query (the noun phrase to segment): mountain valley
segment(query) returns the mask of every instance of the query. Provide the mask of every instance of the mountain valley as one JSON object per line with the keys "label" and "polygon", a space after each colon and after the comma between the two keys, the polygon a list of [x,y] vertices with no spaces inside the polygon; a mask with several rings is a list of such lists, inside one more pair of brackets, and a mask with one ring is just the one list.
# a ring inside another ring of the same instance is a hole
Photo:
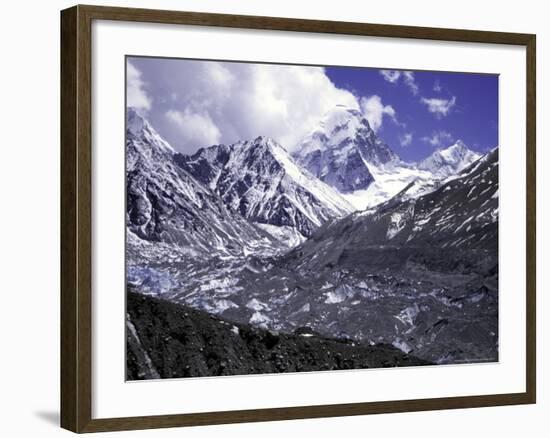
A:
{"label": "mountain valley", "polygon": [[[270,137],[202,148],[190,156],[174,151],[138,112],[129,108],[127,128],[127,276],[132,320],[143,345],[151,335],[139,321],[136,302],[162,307],[162,319],[191,308],[244,330],[259,330],[254,336],[282,336],[291,350],[307,340],[330,350],[342,340],[369,349],[383,361],[396,351],[412,365],[498,361],[498,147],[483,156],[469,149],[461,141],[435,152],[419,163],[405,163],[391,148],[380,140],[359,111],[338,105],[291,153]],[[157,374],[147,371],[145,356],[132,337],[132,378],[181,377],[186,375],[181,364]],[[232,374],[256,372],[278,372],[271,368],[263,370],[257,362],[233,361],[234,369],[214,370],[202,363],[199,375]],[[169,361],[185,356],[180,343]],[[230,340],[230,331],[224,330],[219,342]],[[319,369],[317,361],[303,370]],[[295,333],[313,333],[315,340]],[[251,354],[239,343],[240,354]],[[292,362],[284,370],[298,370]],[[330,360],[329,368],[338,369]]]}

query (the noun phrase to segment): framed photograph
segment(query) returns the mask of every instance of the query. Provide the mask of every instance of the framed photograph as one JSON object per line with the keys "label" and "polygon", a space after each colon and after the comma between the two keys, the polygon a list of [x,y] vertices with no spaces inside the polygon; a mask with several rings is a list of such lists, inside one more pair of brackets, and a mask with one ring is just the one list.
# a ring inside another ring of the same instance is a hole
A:
{"label": "framed photograph", "polygon": [[61,12],[61,426],[76,433],[536,403],[535,291],[535,35],[479,31],[87,6],[76,6]]}

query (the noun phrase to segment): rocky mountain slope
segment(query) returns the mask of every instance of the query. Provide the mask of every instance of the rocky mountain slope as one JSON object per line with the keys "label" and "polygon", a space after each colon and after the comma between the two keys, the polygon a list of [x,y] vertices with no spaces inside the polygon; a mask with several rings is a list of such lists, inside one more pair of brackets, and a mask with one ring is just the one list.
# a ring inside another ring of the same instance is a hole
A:
{"label": "rocky mountain slope", "polygon": [[174,244],[181,252],[186,252],[191,256],[208,255],[214,251],[220,255],[234,255],[261,250],[270,251],[274,241],[269,234],[254,226],[241,216],[228,209],[220,198],[173,161],[174,151],[142,117],[134,109],[129,109],[126,140],[127,192],[127,208],[126,221],[129,234],[128,242],[130,246],[141,241]]}
{"label": "rocky mountain slope", "polygon": [[397,155],[375,135],[367,120],[360,111],[346,106],[338,105],[333,110],[328,112],[319,124],[298,146],[294,156],[298,164],[305,168],[320,179],[343,193],[347,193],[368,188],[374,179],[369,169],[369,164],[378,166],[399,160]]}
{"label": "rocky mountain slope", "polygon": [[448,248],[454,251],[462,248],[495,250],[498,242],[498,148],[465,169],[455,178],[443,184],[436,190],[418,198],[407,198],[408,187],[390,200],[374,209],[355,213],[341,220],[321,228],[306,242],[289,254],[300,254],[300,263],[312,263],[317,267],[332,260],[341,260],[343,253],[381,245],[396,247],[403,251],[408,247],[414,248],[425,247],[428,251]]}
{"label": "rocky mountain slope", "polygon": [[469,149],[460,141],[446,148],[439,149],[419,163],[408,163],[401,160],[395,152],[381,140],[371,128],[368,121],[360,111],[340,104],[326,114],[319,124],[297,147],[293,155],[297,163],[340,192],[346,200],[358,210],[362,210],[378,205],[394,196],[412,183],[415,188],[409,188],[408,196],[419,196],[437,188],[445,179],[458,173],[481,156]]}
{"label": "rocky mountain slope", "polygon": [[440,177],[445,178],[457,174],[464,169],[480,158],[481,155],[469,149],[463,142],[459,140],[454,144],[446,148],[437,150],[428,157],[421,161],[417,166],[419,170],[426,170],[432,173],[436,177]]}
{"label": "rocky mountain slope", "polygon": [[293,228],[304,236],[309,236],[317,228],[328,220],[345,216],[355,209],[336,191],[296,165],[283,147],[270,138],[259,137],[252,141],[239,142],[228,146],[218,145],[199,150],[192,156],[177,155],[177,162],[194,177],[221,197],[227,207],[252,222],[277,226]]}

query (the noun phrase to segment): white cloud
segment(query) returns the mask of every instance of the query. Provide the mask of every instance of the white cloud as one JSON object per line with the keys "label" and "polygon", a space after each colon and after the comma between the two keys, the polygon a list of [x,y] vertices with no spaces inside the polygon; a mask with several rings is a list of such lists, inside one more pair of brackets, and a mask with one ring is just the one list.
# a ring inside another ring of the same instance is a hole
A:
{"label": "white cloud", "polygon": [[142,73],[129,62],[127,62],[126,76],[127,78],[127,94],[126,99],[128,107],[133,107],[137,109],[148,110],[151,108],[151,100],[144,88],[145,84],[143,80],[141,79]]}
{"label": "white cloud", "polygon": [[372,129],[376,132],[381,128],[384,117],[387,116],[397,124],[396,112],[392,106],[383,104],[381,99],[378,95],[374,95],[367,98],[361,98],[360,102],[361,108]]}
{"label": "white cloud", "polygon": [[385,80],[391,83],[396,83],[400,77],[401,76],[401,72],[396,70],[380,70],[380,74],[384,77]]}
{"label": "white cloud", "polygon": [[432,147],[438,147],[447,146],[454,141],[452,134],[443,130],[435,131],[429,136],[422,137],[422,141],[429,143]]}
{"label": "white cloud", "polygon": [[405,83],[408,87],[413,95],[417,95],[419,91],[419,88],[415,80],[414,73],[410,71],[405,71],[401,74],[403,74],[404,81]]}
{"label": "white cloud", "polygon": [[380,70],[380,73],[387,82],[393,83],[397,83],[400,78],[402,78],[404,83],[409,89],[413,95],[417,95],[419,91],[418,83],[417,85],[413,71],[386,70]]}
{"label": "white cloud", "polygon": [[439,81],[440,80],[435,80],[433,87],[433,91],[437,93],[441,92],[442,91],[442,87]]}
{"label": "white cloud", "polygon": [[428,111],[434,114],[438,118],[442,117],[447,116],[456,103],[456,98],[454,95],[451,99],[435,98],[421,98],[421,102],[428,106]]}
{"label": "white cloud", "polygon": [[208,113],[201,114],[193,112],[186,108],[183,112],[172,110],[167,111],[165,115],[168,120],[178,127],[182,141],[188,144],[203,145],[210,145],[219,143],[221,135],[219,130],[210,117]]}
{"label": "white cloud", "polygon": [[[321,67],[193,61],[139,59],[139,65],[148,84],[154,85],[155,104],[150,113],[151,122],[174,147],[184,153],[194,152],[198,147],[208,146],[216,142],[228,144],[241,140],[252,139],[260,135],[272,137],[290,151],[321,120],[324,114],[338,104],[342,104],[359,109],[358,99],[349,91],[337,88]],[[164,103],[156,96],[167,95]],[[206,131],[193,133],[193,129]],[[181,137],[184,128],[185,139]]]}
{"label": "white cloud", "polygon": [[411,133],[405,133],[404,135],[400,136],[399,137],[400,146],[405,147],[409,146],[412,142],[413,138],[413,134]]}

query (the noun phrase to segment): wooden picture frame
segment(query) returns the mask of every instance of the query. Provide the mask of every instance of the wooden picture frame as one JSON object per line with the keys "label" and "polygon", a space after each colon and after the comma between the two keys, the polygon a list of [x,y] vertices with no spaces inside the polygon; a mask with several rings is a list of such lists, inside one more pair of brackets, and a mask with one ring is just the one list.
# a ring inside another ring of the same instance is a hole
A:
{"label": "wooden picture frame", "polygon": [[[61,11],[61,427],[76,432],[91,432],[298,419],[508,405],[536,403],[536,256],[535,239],[536,217],[536,161],[535,150],[536,128],[536,35],[526,34],[310,20],[283,18],[88,6],[78,6]],[[524,46],[526,50],[526,67],[527,87],[525,91],[526,107],[527,188],[526,285],[526,391],[520,393],[326,405],[169,415],[92,419],[92,281],[91,258],[92,238],[92,93],[91,89],[92,41],[91,29],[93,20],[107,20],[301,32],[499,44]]]}

